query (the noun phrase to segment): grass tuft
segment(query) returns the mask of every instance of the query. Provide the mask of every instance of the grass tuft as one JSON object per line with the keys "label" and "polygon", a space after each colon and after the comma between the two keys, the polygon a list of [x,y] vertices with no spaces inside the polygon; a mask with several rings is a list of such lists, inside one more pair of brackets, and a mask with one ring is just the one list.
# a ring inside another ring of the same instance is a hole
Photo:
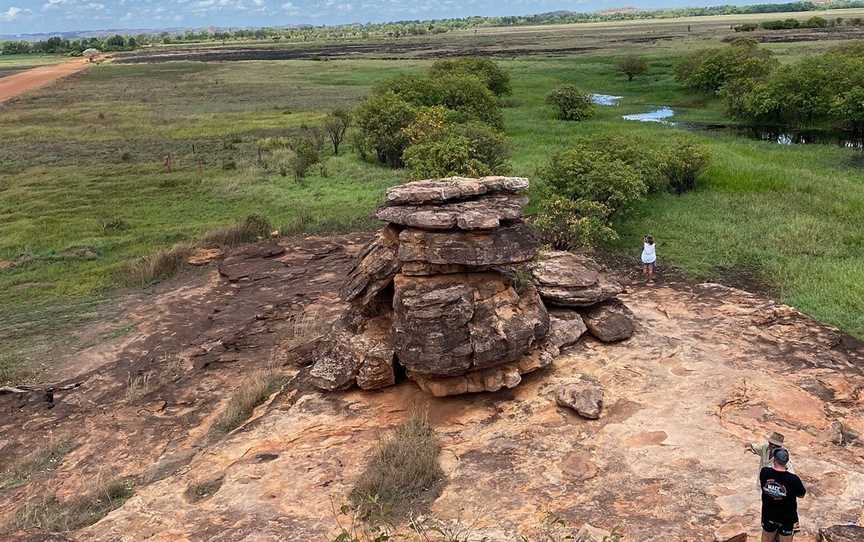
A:
{"label": "grass tuft", "polygon": [[225,409],[219,416],[211,428],[211,433],[216,435],[225,434],[238,427],[250,417],[255,407],[261,404],[283,384],[283,378],[269,370],[259,370],[243,380],[230,399]]}
{"label": "grass tuft", "polygon": [[177,273],[183,266],[193,250],[192,244],[178,244],[171,248],[161,250],[133,261],[122,267],[121,276],[124,283],[131,286],[145,287],[155,282],[169,278]]}
{"label": "grass tuft", "polygon": [[379,520],[394,520],[405,516],[437,496],[444,474],[438,463],[440,445],[434,429],[425,413],[413,412],[405,422],[380,440],[371,453],[371,459],[357,480],[349,496],[349,502],[364,516]]}
{"label": "grass tuft", "polygon": [[214,479],[201,482],[190,485],[185,492],[185,496],[189,502],[194,503],[204,500],[216,494],[223,484],[224,478],[221,476]]}
{"label": "grass tuft", "polygon": [[123,505],[134,493],[134,486],[130,480],[118,479],[100,485],[89,494],[61,502],[53,495],[28,500],[17,512],[14,525],[18,530],[37,529],[49,532],[72,531],[95,523],[112,511]]}
{"label": "grass tuft", "polygon": [[249,215],[243,222],[235,225],[213,230],[204,235],[200,243],[204,247],[217,247],[228,248],[237,246],[246,243],[254,242],[261,238],[268,237],[272,230],[270,222],[264,217],[257,215]]}
{"label": "grass tuft", "polygon": [[28,458],[11,466],[0,473],[0,490],[18,487],[29,483],[32,478],[40,474],[52,471],[61,463],[63,459],[75,446],[68,440],[60,440],[50,443],[45,447],[36,451]]}

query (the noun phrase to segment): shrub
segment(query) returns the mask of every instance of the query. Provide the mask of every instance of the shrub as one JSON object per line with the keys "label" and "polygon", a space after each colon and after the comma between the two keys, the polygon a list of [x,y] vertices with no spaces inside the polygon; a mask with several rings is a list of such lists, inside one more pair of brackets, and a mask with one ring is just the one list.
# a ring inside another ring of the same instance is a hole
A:
{"label": "shrub", "polygon": [[648,63],[643,57],[635,55],[628,55],[619,60],[617,69],[627,76],[628,81],[632,81],[635,76],[644,74],[648,69]]}
{"label": "shrub", "polygon": [[211,429],[212,434],[222,434],[227,433],[238,427],[250,417],[255,407],[261,404],[282,385],[282,379],[270,371],[262,370],[254,373],[242,381],[237,389],[231,397],[225,409],[216,420]]}
{"label": "shrub", "polygon": [[334,150],[334,155],[338,155],[340,146],[350,125],[351,120],[351,116],[349,112],[342,110],[336,110],[328,115],[324,122],[324,127],[330,140]]}
{"label": "shrub", "polygon": [[576,201],[559,196],[555,196],[545,202],[533,223],[545,242],[557,249],[564,250],[571,250],[582,247],[591,247],[603,242],[611,241],[618,238],[617,234],[609,224],[610,209],[602,204],[594,201],[582,199]]}
{"label": "shrub", "polygon": [[444,134],[436,138],[426,139],[419,143],[408,148],[405,154],[405,163],[411,170],[412,176],[417,179],[439,178],[457,175],[475,177],[497,174],[505,174],[509,172],[509,148],[505,138],[499,133],[480,123],[470,123],[465,125],[455,125],[445,130]]}
{"label": "shrub", "polygon": [[415,119],[410,125],[403,129],[403,133],[407,138],[411,145],[439,137],[446,131],[448,124],[452,124],[452,112],[443,106],[437,105],[436,106],[424,107],[418,109]]}
{"label": "shrub", "polygon": [[511,95],[512,89],[509,74],[494,61],[482,58],[461,58],[457,59],[435,61],[430,70],[430,77],[434,78],[449,74],[470,75],[480,78],[489,90],[497,96]]}
{"label": "shrub", "polygon": [[623,209],[646,194],[647,186],[636,169],[616,157],[607,149],[599,149],[584,143],[553,155],[549,163],[539,171],[539,175],[547,185],[554,189],[556,194],[574,200],[594,201],[608,208],[610,216]]}
{"label": "shrub", "polygon": [[574,121],[579,121],[589,117],[593,114],[594,109],[590,94],[584,93],[576,87],[572,85],[564,85],[555,89],[547,98],[547,103],[556,107],[556,115],[559,120]]}
{"label": "shrub", "polygon": [[374,150],[379,161],[391,167],[399,167],[403,165],[402,155],[409,142],[408,138],[405,134],[404,129],[412,124],[416,117],[415,108],[391,90],[381,93],[373,94],[357,109],[355,116],[357,124],[363,135],[364,143]]}
{"label": "shrub", "polygon": [[410,104],[416,107],[442,106],[454,112],[452,120],[460,122],[471,120],[478,120],[497,128],[503,128],[503,118],[496,97],[477,76],[459,73],[452,73],[433,78],[406,76],[390,80],[379,87],[378,93],[392,92]]}
{"label": "shrub", "polygon": [[641,137],[629,135],[625,136],[611,135],[591,139],[582,143],[593,149],[602,151],[609,158],[619,160],[632,167],[639,175],[649,192],[657,192],[668,188],[668,180],[662,170],[662,164],[663,154],[657,143],[649,141]]}
{"label": "shrub", "polygon": [[415,508],[423,497],[436,489],[443,477],[443,473],[438,463],[440,448],[436,434],[426,415],[413,413],[408,420],[378,442],[372,451],[369,462],[355,483],[348,498],[353,506],[365,515],[376,515],[386,518],[397,518]]}
{"label": "shrub", "polygon": [[770,51],[759,47],[755,41],[741,38],[736,40],[726,47],[700,50],[686,57],[676,68],[676,78],[689,87],[705,93],[718,93],[729,82],[744,78],[761,78],[771,73],[778,64]]}
{"label": "shrub", "polygon": [[691,141],[680,140],[675,142],[663,153],[662,170],[669,183],[669,187],[679,195],[695,188],[698,176],[703,172],[710,162],[710,152],[706,147]]}

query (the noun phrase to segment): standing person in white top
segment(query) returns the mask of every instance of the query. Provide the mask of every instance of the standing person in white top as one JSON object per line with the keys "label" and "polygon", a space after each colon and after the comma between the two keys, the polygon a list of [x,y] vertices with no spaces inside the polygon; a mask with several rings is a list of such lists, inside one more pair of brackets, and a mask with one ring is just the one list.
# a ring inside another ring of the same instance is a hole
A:
{"label": "standing person in white top", "polygon": [[641,259],[643,266],[643,274],[646,275],[649,280],[653,280],[656,262],[656,248],[654,238],[650,235],[646,235],[643,240],[643,249]]}

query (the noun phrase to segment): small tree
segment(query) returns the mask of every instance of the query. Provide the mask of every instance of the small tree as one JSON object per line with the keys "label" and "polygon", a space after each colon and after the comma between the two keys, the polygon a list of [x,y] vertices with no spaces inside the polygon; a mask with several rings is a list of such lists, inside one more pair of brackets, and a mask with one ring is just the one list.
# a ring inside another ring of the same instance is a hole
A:
{"label": "small tree", "polygon": [[564,85],[555,89],[547,98],[547,102],[556,107],[557,111],[558,120],[579,121],[589,117],[593,114],[593,105],[590,94],[584,93],[576,87],[572,85]]}
{"label": "small tree", "polygon": [[615,231],[609,224],[610,209],[599,202],[583,199],[574,201],[556,195],[544,203],[533,224],[543,238],[544,242],[559,250],[569,250],[585,247],[592,247],[600,243],[614,240],[619,237]]}
{"label": "small tree", "polygon": [[351,116],[349,112],[344,110],[335,110],[324,120],[324,127],[333,146],[334,151],[334,155],[338,155],[340,146],[344,139],[351,122]]}
{"label": "small tree", "polygon": [[378,94],[372,94],[357,110],[354,117],[363,136],[366,145],[375,151],[379,161],[393,168],[403,166],[402,154],[409,143],[403,129],[414,122],[416,115],[414,107],[392,92],[388,91]]}
{"label": "small tree", "polygon": [[648,63],[644,58],[636,55],[627,55],[620,60],[618,64],[619,71],[626,75],[629,81],[632,81],[635,76],[644,74],[648,68]]}
{"label": "small tree", "polygon": [[698,176],[703,172],[710,162],[710,153],[706,147],[695,142],[683,140],[685,141],[675,141],[669,149],[663,153],[662,164],[662,169],[669,182],[669,187],[679,195],[695,188]]}

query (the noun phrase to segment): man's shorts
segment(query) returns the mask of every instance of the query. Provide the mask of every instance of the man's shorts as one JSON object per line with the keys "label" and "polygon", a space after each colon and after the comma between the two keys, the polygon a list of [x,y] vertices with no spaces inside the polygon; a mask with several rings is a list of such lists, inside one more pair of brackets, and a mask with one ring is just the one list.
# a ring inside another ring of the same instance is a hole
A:
{"label": "man's shorts", "polygon": [[769,533],[778,533],[782,536],[792,536],[794,533],[794,523],[786,523],[764,520],[762,524],[763,530]]}

